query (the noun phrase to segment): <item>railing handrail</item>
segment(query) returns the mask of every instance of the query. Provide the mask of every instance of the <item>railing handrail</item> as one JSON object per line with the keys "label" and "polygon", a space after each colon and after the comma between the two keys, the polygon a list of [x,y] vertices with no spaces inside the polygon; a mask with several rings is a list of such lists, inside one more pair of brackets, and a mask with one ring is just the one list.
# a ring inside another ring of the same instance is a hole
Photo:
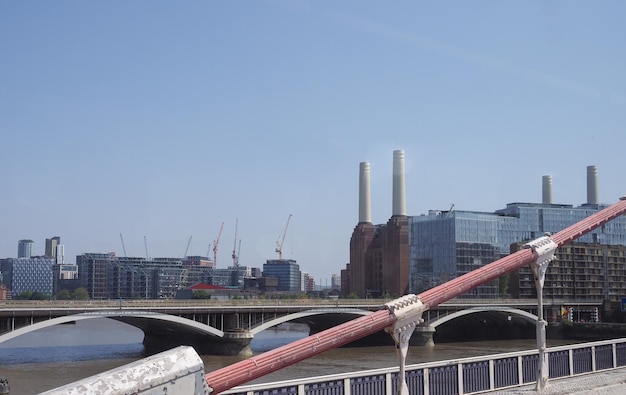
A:
{"label": "railing handrail", "polygon": [[[306,385],[371,376],[387,375],[397,373],[400,369],[396,366],[391,367],[341,373],[272,382],[242,385],[230,389],[219,393],[222,394],[239,394],[256,393],[256,391],[269,390],[273,389]],[[492,361],[510,358],[515,358],[539,354],[535,348],[534,350],[523,350],[511,352],[461,358],[448,360],[434,361],[408,365],[406,367],[406,372],[423,369],[429,369],[488,361],[491,365]],[[547,354],[555,353],[565,351],[626,343],[626,338],[615,339],[580,343],[551,347],[546,350]],[[586,374],[591,372],[584,372],[579,374],[572,374],[571,376]],[[625,368],[623,366],[617,366],[611,369]],[[521,383],[515,386],[520,386],[529,383]],[[511,388],[510,387],[501,387],[497,389]],[[602,369],[600,370],[605,371],[610,369]],[[601,369],[595,369],[595,372]]]}
{"label": "railing handrail", "polygon": [[[58,300],[35,301],[29,300],[0,300],[0,310],[6,309],[57,308],[63,307],[86,308],[150,307],[218,307],[223,306],[227,307],[244,306],[293,307],[309,306],[314,307],[343,306],[356,306],[379,307],[388,302],[388,299],[349,299],[344,299],[243,299],[232,299],[228,300],[218,299],[191,300],[177,299],[117,300],[92,300],[88,301]],[[497,305],[536,305],[536,299],[476,299],[456,298],[440,304],[440,307]],[[603,301],[583,299],[571,300],[553,298],[543,301],[547,305],[600,305]]]}

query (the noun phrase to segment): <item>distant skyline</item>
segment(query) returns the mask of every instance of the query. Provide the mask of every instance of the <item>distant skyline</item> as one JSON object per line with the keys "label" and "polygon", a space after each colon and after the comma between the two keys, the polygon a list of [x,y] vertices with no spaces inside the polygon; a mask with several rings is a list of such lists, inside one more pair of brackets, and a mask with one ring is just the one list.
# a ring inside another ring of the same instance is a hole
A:
{"label": "distant skyline", "polygon": [[151,257],[183,257],[190,236],[189,255],[207,255],[224,221],[216,266],[231,266],[233,248],[241,239],[240,265],[256,267],[278,256],[274,249],[289,215],[293,215],[284,241],[283,258],[293,259],[322,285],[349,262],[349,238],[358,220],[358,174],[360,161],[371,164],[372,223],[386,223],[391,214],[392,150],[405,150],[407,215],[419,215],[435,208],[494,212],[511,202],[541,202],[541,176],[552,175],[554,203],[579,205],[586,202],[586,166],[597,165],[600,203],[613,203],[626,193],[626,132],[626,67],[624,2],[543,1],[426,3],[402,0],[391,5],[370,1],[299,1],[261,0],[245,2],[0,2],[0,128],[3,148],[0,155],[0,257],[16,257],[18,239],[34,239],[34,254],[44,255],[46,238],[60,236],[68,263],[85,252],[122,252],[121,232],[128,256],[145,256],[144,235]]}

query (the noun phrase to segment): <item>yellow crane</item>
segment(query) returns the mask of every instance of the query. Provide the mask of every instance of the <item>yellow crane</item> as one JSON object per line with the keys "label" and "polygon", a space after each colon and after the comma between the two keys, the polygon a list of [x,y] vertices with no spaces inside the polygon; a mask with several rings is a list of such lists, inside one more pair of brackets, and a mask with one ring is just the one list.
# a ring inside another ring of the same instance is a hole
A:
{"label": "yellow crane", "polygon": [[288,217],[284,230],[282,234],[282,239],[280,235],[276,243],[276,247],[275,251],[279,254],[279,259],[282,259],[282,250],[289,223],[292,216],[291,213]]}

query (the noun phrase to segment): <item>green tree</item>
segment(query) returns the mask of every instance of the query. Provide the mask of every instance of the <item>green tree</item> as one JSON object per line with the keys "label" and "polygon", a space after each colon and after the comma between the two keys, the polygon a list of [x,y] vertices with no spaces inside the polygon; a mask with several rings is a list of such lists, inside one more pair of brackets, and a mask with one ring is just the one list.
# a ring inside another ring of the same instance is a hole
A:
{"label": "green tree", "polygon": [[209,293],[207,291],[203,290],[197,290],[199,291],[194,291],[192,294],[192,299],[210,299],[211,297]]}
{"label": "green tree", "polygon": [[86,289],[82,287],[78,287],[72,294],[72,298],[76,300],[89,300],[89,295]]}
{"label": "green tree", "polygon": [[13,298],[16,300],[30,300],[32,297],[32,291],[28,290],[26,291],[21,292]]}
{"label": "green tree", "polygon": [[31,300],[48,300],[49,298],[49,296],[42,292],[36,291],[32,293]]}
{"label": "green tree", "polygon": [[57,293],[56,298],[58,300],[67,300],[71,299],[71,297],[70,292],[66,289],[62,289]]}

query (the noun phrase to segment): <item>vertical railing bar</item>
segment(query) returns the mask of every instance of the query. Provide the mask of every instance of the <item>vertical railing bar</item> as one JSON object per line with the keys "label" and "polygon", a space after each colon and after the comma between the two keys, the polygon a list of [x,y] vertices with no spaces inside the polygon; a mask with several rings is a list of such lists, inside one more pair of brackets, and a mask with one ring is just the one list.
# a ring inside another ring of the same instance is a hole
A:
{"label": "vertical railing bar", "polygon": [[495,389],[495,362],[492,358],[489,361],[489,389],[491,390]]}
{"label": "vertical railing bar", "polygon": [[596,347],[592,345],[591,350],[591,372],[596,372],[596,354],[595,356],[596,351]]}

